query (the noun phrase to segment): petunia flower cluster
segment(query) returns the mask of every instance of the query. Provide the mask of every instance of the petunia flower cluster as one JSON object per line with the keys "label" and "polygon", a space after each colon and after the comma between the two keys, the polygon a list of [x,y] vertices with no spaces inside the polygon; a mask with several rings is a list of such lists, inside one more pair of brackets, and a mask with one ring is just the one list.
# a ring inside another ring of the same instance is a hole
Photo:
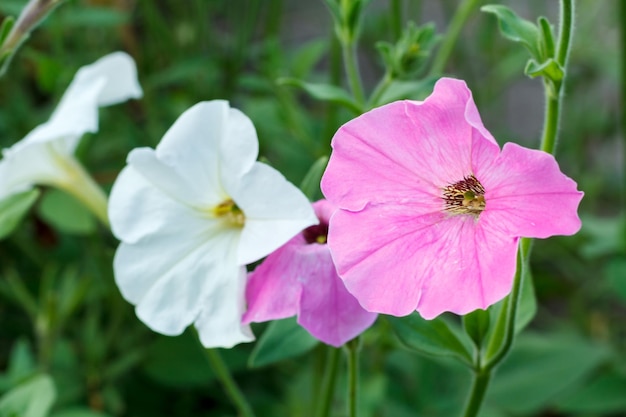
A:
{"label": "petunia flower cluster", "polygon": [[[583,195],[572,180],[564,175],[552,155],[507,142],[502,149],[483,125],[467,85],[459,80],[443,78],[424,102],[400,101],[377,108],[343,125],[333,137],[332,154],[320,186],[326,198],[313,204],[275,169],[256,161],[259,147],[255,128],[249,118],[222,99],[194,104],[177,119],[155,148],[132,149],[111,191],[107,213],[100,213],[105,224],[109,218],[113,233],[120,241],[113,265],[116,282],[124,298],[136,306],[136,314],[149,328],[167,335],[178,335],[193,323],[205,347],[229,347],[254,339],[249,324],[294,316],[309,333],[327,344],[339,347],[371,326],[379,313],[401,316],[417,311],[427,320],[447,311],[462,314],[487,307],[506,296],[511,288],[520,236],[540,238],[577,233],[581,223],[576,211]],[[82,134],[97,130],[98,107],[141,96],[133,60],[124,53],[114,53],[79,71],[51,118],[6,152],[0,164],[0,199],[38,184],[57,186],[76,195],[89,205],[93,195],[84,192],[85,174],[72,156]],[[245,267],[266,257],[250,274]]]}

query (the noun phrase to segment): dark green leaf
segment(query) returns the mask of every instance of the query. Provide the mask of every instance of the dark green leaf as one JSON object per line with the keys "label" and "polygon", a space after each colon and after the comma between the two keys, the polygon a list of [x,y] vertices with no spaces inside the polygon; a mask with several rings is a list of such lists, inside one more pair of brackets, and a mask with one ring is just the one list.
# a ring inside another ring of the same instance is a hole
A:
{"label": "dark green leaf", "polygon": [[49,417],[110,417],[110,414],[108,414],[87,408],[70,408],[72,409],[67,409],[55,412]]}
{"label": "dark green leaf", "polygon": [[621,415],[626,409],[626,376],[621,375],[614,371],[608,371],[596,378],[562,396],[561,399],[557,400],[556,409],[565,415]]}
{"label": "dark green leaf", "polygon": [[605,269],[605,275],[608,282],[611,287],[616,295],[626,302],[626,258],[622,257],[611,260],[608,264]]}
{"label": "dark green leaf", "polygon": [[0,27],[0,46],[2,45],[8,34],[11,30],[15,22],[15,18],[12,16],[7,16],[3,21]]}
{"label": "dark green leaf", "polygon": [[314,98],[323,101],[328,101],[342,105],[358,114],[362,114],[362,109],[346,90],[336,86],[327,84],[321,84],[307,83],[298,79],[292,78],[281,78],[276,81],[280,85],[288,85],[301,88]]}
{"label": "dark green leaf", "polygon": [[490,313],[486,310],[478,309],[464,316],[463,317],[463,326],[465,331],[473,341],[476,346],[480,348],[485,337],[489,329],[490,319]]}
{"label": "dark green leaf", "polygon": [[542,58],[539,48],[540,34],[539,30],[535,24],[527,20],[521,18],[508,7],[500,5],[486,5],[481,7],[481,11],[494,14],[498,19],[500,29],[502,34],[508,39],[515,42],[520,43],[528,49],[532,57],[538,60]]}
{"label": "dark green leaf", "polygon": [[432,320],[425,320],[416,313],[403,317],[397,317],[389,316],[387,319],[402,343],[409,348],[425,354],[439,356],[453,356],[467,364],[472,364],[472,355],[467,347],[449,326],[443,318],[439,317]]}
{"label": "dark green leaf", "polygon": [[572,334],[555,333],[547,334],[532,334],[524,333],[518,337],[511,353],[499,367],[488,394],[488,400],[514,415],[533,415],[549,404],[556,394],[582,383],[592,371],[608,359],[610,352],[605,346],[590,343]]}
{"label": "dark green leaf", "polygon": [[522,285],[520,293],[520,298],[516,315],[515,330],[517,334],[528,325],[536,315],[537,309],[537,302],[534,289],[532,273],[528,265],[524,270],[524,276],[522,281]]}
{"label": "dark green leaf", "polygon": [[271,364],[289,358],[298,356],[310,350],[317,345],[318,341],[303,328],[298,324],[296,318],[292,317],[287,319],[272,321],[257,342],[249,359],[249,366],[254,367],[259,367]]}
{"label": "dark green leaf", "polygon": [[12,195],[0,201],[0,239],[1,239],[11,234],[20,223],[37,199],[40,193],[38,189],[35,189]]}
{"label": "dark green leaf", "polygon": [[11,417],[15,416],[24,417],[46,417],[56,397],[56,392],[53,380],[50,376],[43,374],[30,379],[14,388],[0,398],[0,416],[4,416]]}

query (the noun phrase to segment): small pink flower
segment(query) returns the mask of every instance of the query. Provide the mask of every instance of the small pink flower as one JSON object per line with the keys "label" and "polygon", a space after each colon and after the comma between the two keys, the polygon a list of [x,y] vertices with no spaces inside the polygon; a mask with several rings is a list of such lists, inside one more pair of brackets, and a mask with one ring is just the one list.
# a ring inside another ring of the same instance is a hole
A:
{"label": "small pink flower", "polygon": [[438,81],[431,96],[422,102],[399,101],[375,109],[345,124],[332,139],[333,152],[322,180],[322,189],[327,199],[340,207],[331,220],[328,244],[339,273],[349,290],[366,310],[401,316],[416,310],[428,320],[446,311],[463,314],[491,305],[509,294],[516,268],[516,253],[520,237],[545,238],[554,235],[572,235],[582,226],[576,211],[583,194],[576,189],[576,183],[562,173],[552,155],[507,142],[501,151],[491,134],[484,128],[470,92],[463,81],[445,78]]}
{"label": "small pink flower", "polygon": [[329,218],[336,208],[325,199],[312,204],[321,223],[306,229],[270,255],[250,274],[246,290],[248,309],[243,318],[243,323],[260,322],[289,317],[294,315],[298,315],[298,323],[316,338],[330,345],[338,347],[355,337],[373,324],[377,315],[364,310],[357,301],[346,289],[344,284],[338,276],[326,243]]}

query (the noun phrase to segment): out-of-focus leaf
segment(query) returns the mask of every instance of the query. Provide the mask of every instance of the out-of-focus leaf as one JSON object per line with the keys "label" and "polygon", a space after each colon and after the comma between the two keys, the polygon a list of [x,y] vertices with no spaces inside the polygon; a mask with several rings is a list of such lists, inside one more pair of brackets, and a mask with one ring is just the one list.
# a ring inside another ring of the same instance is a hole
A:
{"label": "out-of-focus leaf", "polygon": [[128,22],[130,17],[128,13],[110,8],[104,7],[80,7],[68,8],[64,10],[55,17],[61,26],[69,28],[86,27],[95,27],[104,28],[118,26]]}
{"label": "out-of-focus leaf", "polygon": [[36,371],[36,362],[31,348],[29,342],[25,339],[19,339],[13,344],[8,362],[8,368],[6,373],[0,375],[0,392],[6,391],[15,385],[29,377],[31,377]]}
{"label": "out-of-focus leaf", "polygon": [[516,333],[518,333],[526,327],[530,323],[537,313],[537,303],[530,266],[525,269],[525,275],[523,278],[520,294],[520,298],[516,315],[515,328]]}
{"label": "out-of-focus leaf", "polygon": [[67,409],[52,413],[50,417],[112,417],[108,414],[87,408],[70,408],[72,409]]}
{"label": "out-of-focus leaf", "polygon": [[588,240],[580,249],[582,255],[588,258],[595,258],[606,255],[621,252],[626,244],[626,237],[623,236],[624,224],[626,221],[623,217],[603,218],[587,216],[582,218],[582,228],[580,233],[588,237]]}
{"label": "out-of-focus leaf", "polygon": [[486,5],[481,7],[481,11],[494,14],[498,19],[500,29],[502,34],[508,39],[514,42],[520,43],[526,47],[534,58],[538,59],[542,59],[539,47],[540,33],[538,27],[533,23],[520,17],[508,7],[501,5]]}
{"label": "out-of-focus leaf", "polygon": [[56,397],[56,393],[54,383],[50,376],[43,374],[30,379],[14,388],[0,398],[0,416],[13,417],[46,417]]}
{"label": "out-of-focus leaf", "polygon": [[281,78],[276,81],[280,85],[287,85],[301,88],[314,98],[319,100],[332,102],[342,105],[358,114],[363,112],[361,107],[351,96],[346,90],[336,86],[328,84],[322,84],[308,83],[298,79],[292,78]]}
{"label": "out-of-focus leaf", "polygon": [[322,197],[320,189],[320,182],[328,161],[328,156],[323,156],[318,159],[311,167],[300,184],[300,188],[305,195],[312,201],[316,201]]}
{"label": "out-of-focus leaf", "polygon": [[438,317],[432,320],[425,320],[416,313],[403,317],[386,317],[389,322],[402,343],[409,348],[428,355],[443,356],[452,356],[467,364],[472,364],[472,355],[469,349],[453,331],[442,317]]}
{"label": "out-of-focus leaf", "polygon": [[302,327],[297,322],[296,317],[273,321],[269,325],[257,342],[249,359],[249,366],[254,367],[259,367],[271,364],[286,359],[298,356],[313,349],[319,341],[312,336]]}
{"label": "out-of-focus leaf", "polygon": [[556,403],[556,409],[566,415],[620,415],[626,411],[626,376],[617,373],[613,371],[609,371],[571,391],[567,394],[562,396]]}
{"label": "out-of-focus leaf", "polygon": [[626,258],[622,257],[611,260],[605,269],[605,275],[607,280],[609,284],[612,288],[617,296],[621,297],[621,299],[626,303]]}
{"label": "out-of-focus leaf", "polygon": [[35,189],[12,195],[0,201],[0,240],[13,232],[30,209],[37,199],[40,193],[38,189]]}
{"label": "out-of-focus leaf", "polygon": [[38,208],[39,213],[42,218],[62,231],[67,233],[76,234],[91,234],[97,227],[97,223],[95,218],[89,210],[72,197],[65,193],[56,189],[52,189],[45,193]]}
{"label": "out-of-focus leaf", "polygon": [[609,349],[604,346],[593,344],[577,336],[565,333],[537,334],[523,333],[518,337],[511,353],[499,367],[488,392],[488,401],[514,415],[532,415],[550,403],[556,395],[582,382],[609,357]]}
{"label": "out-of-focus leaf", "polygon": [[296,78],[303,79],[308,77],[314,67],[321,59],[328,49],[328,42],[321,40],[316,40],[300,46],[296,50],[290,60],[291,64],[291,69],[290,73]]}
{"label": "out-of-focus leaf", "polygon": [[0,27],[0,47],[11,30],[15,22],[15,18],[12,16],[7,16],[2,22],[1,26]]}

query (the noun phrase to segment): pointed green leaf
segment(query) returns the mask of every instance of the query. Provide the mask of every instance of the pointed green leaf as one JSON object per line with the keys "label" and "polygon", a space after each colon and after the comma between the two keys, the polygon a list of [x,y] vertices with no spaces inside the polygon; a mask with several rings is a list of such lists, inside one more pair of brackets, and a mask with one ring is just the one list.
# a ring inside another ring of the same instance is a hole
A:
{"label": "pointed green leaf", "polygon": [[523,269],[524,276],[523,277],[519,303],[516,316],[515,329],[516,333],[518,333],[526,327],[532,320],[535,316],[537,311],[537,302],[534,289],[532,273],[529,265]]}
{"label": "pointed green leaf", "polygon": [[0,398],[0,416],[39,417],[46,417],[56,397],[56,392],[53,380],[50,376],[43,374],[30,379],[14,388]]}
{"label": "pointed green leaf", "polygon": [[470,336],[476,347],[480,348],[489,330],[490,320],[490,313],[486,310],[478,309],[464,316],[463,317],[463,326],[466,333]]}
{"label": "pointed green leaf", "polygon": [[554,58],[556,49],[555,48],[554,36],[553,33],[552,28],[549,22],[545,17],[541,16],[538,20],[539,27],[541,31],[540,45],[542,50],[542,59]]}
{"label": "pointed green leaf", "polygon": [[558,83],[562,81],[564,74],[564,72],[560,64],[559,64],[553,59],[551,58],[539,65],[535,60],[529,60],[526,66],[525,70],[525,74],[532,78],[539,76],[542,76],[554,82]]}
{"label": "pointed green leaf", "polygon": [[322,156],[312,165],[302,181],[300,185],[300,189],[312,202],[322,198],[320,187],[321,178],[328,162],[328,156]]}
{"label": "pointed green leaf", "polygon": [[389,316],[387,319],[402,343],[408,348],[428,355],[441,356],[452,356],[469,365],[472,365],[472,355],[467,347],[450,327],[443,318],[439,317],[432,320],[425,320],[416,313],[412,314],[404,317],[397,317]]}
{"label": "pointed green leaf", "polygon": [[280,85],[286,85],[298,87],[302,89],[317,100],[328,101],[342,105],[360,115],[363,112],[361,107],[351,96],[347,91],[339,87],[333,85],[308,83],[294,78],[281,78],[276,81]]}
{"label": "pointed green leaf", "polygon": [[259,367],[271,364],[289,358],[298,356],[312,349],[317,345],[318,341],[296,322],[296,317],[286,319],[273,321],[269,325],[257,342],[249,359],[249,366],[254,367]]}
{"label": "pointed green leaf", "polygon": [[0,239],[1,239],[11,234],[20,223],[37,199],[40,193],[38,189],[35,189],[12,195],[0,201]]}
{"label": "pointed green leaf", "polygon": [[514,42],[520,43],[526,47],[534,59],[541,59],[541,54],[539,49],[540,33],[538,27],[533,23],[520,17],[508,7],[500,5],[486,5],[481,8],[481,11],[494,14],[498,19],[500,29],[502,34],[508,39]]}
{"label": "pointed green leaf", "polygon": [[15,18],[12,16],[7,16],[3,21],[0,27],[0,46],[3,44],[7,36],[11,30],[15,22]]}

